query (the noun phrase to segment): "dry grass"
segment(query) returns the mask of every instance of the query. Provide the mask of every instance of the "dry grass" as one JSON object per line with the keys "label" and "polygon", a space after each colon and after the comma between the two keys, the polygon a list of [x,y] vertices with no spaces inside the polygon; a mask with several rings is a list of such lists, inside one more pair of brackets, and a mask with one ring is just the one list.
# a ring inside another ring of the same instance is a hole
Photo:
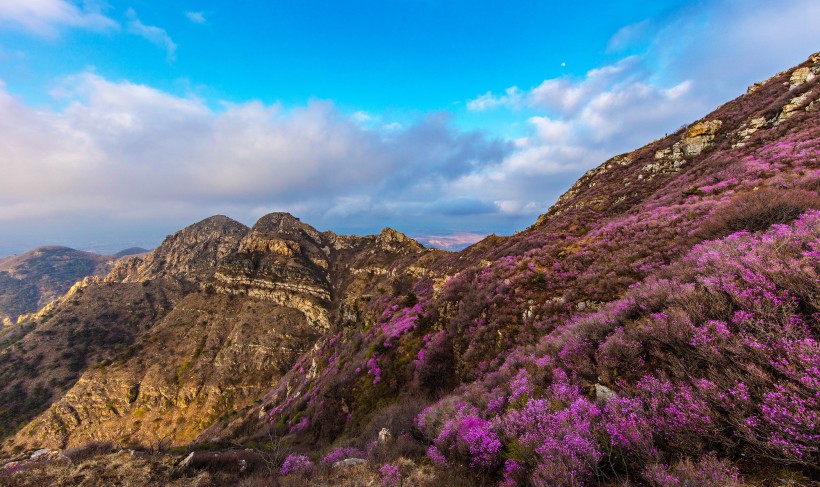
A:
{"label": "dry grass", "polygon": [[[344,487],[381,486],[378,470],[379,464],[370,463],[349,467],[318,466],[311,474],[279,476],[274,469],[268,468],[260,454],[248,451],[197,452],[189,468],[181,469],[177,466],[185,455],[158,454],[124,451],[109,453],[94,453],[106,451],[96,446],[71,453],[74,461],[65,456],[60,460],[27,462],[18,468],[0,467],[0,485],[7,487],[75,486],[90,487],[116,486],[147,487],[169,486],[176,487],[282,487],[323,486]],[[436,468],[423,459],[421,463],[402,457],[392,462],[398,466],[403,478],[402,487],[490,487],[494,482],[459,467]],[[245,459],[249,467],[240,472],[238,461]]]}

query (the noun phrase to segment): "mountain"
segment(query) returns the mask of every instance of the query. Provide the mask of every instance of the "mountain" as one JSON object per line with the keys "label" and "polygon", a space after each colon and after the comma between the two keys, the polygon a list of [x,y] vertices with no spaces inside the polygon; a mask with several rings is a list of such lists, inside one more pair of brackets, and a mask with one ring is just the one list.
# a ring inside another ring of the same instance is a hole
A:
{"label": "mountain", "polygon": [[[270,476],[269,461],[292,486],[309,477],[308,461],[367,458],[369,463],[352,469],[362,485],[403,475],[409,485],[771,485],[781,479],[807,484],[820,478],[820,286],[820,53],[800,65],[750,87],[747,93],[675,133],[591,169],[530,227],[510,237],[492,236],[458,253],[428,249],[391,228],[365,238],[320,232],[287,213],[266,214],[251,229],[224,216],[214,216],[170,236],[149,255],[121,259],[105,278],[88,278],[52,306],[20,325],[27,331],[0,344],[7,402],[26,394],[38,407],[19,416],[14,407],[2,411],[10,427],[3,448],[11,454],[44,447],[75,452],[90,441],[110,441],[114,447],[193,447],[212,450],[190,457],[164,479],[225,485]],[[312,482],[319,486],[349,480],[342,470],[316,467]],[[182,459],[171,454],[152,468]],[[120,471],[98,462],[100,472]],[[224,451],[233,444],[255,449]],[[115,453],[101,458],[123,462]]]}
{"label": "mountain", "polygon": [[44,246],[22,254],[0,259],[0,320],[5,326],[16,322],[19,316],[36,311],[66,293],[73,284],[89,275],[105,275],[110,268],[110,257],[95,254],[58,246]]}
{"label": "mountain", "polygon": [[[46,412],[17,434],[18,441],[32,435],[49,447],[73,446],[94,439],[112,439],[123,444],[178,445],[188,444],[211,423],[253,403],[333,326],[354,323],[377,285],[389,286],[399,275],[412,280],[412,264],[441,252],[427,249],[405,236],[389,229],[370,237],[343,236],[319,232],[286,213],[274,213],[261,218],[251,229],[224,216],[214,216],[171,235],[149,255],[121,260],[104,280],[90,280],[81,288],[84,296],[118,292],[122,297],[107,300],[115,309],[77,319],[63,317],[64,308],[74,309],[74,305],[58,304],[54,315],[16,344],[25,356],[37,355],[42,334],[54,329],[52,349],[70,348],[73,329],[103,327],[115,316],[139,317],[141,322],[128,324],[115,343],[108,343],[105,357],[98,354],[91,366]],[[152,311],[142,308],[150,302]],[[133,332],[142,333],[136,341]]]}

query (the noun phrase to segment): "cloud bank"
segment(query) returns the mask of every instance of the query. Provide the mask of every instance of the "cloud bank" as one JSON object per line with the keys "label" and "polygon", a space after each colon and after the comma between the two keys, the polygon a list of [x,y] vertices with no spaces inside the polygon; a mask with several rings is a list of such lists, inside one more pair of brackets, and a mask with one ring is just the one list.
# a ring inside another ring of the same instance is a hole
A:
{"label": "cloud bank", "polygon": [[499,164],[512,150],[509,144],[476,132],[459,132],[453,128],[447,115],[431,115],[404,129],[369,128],[335,108],[331,102],[315,101],[293,109],[257,102],[229,105],[215,111],[199,99],[172,95],[146,86],[109,80],[87,73],[65,80],[60,91],[68,99],[66,107],[56,112],[30,108],[5,91],[0,91],[0,146],[7,148],[0,187],[0,222],[16,222],[41,218],[100,213],[126,219],[189,218],[207,208],[216,213],[238,208],[240,217],[251,219],[273,210],[286,209],[307,219],[357,218],[361,215],[389,215],[440,214],[460,217],[496,211],[495,204],[483,200],[450,198],[446,185],[485,166]]}

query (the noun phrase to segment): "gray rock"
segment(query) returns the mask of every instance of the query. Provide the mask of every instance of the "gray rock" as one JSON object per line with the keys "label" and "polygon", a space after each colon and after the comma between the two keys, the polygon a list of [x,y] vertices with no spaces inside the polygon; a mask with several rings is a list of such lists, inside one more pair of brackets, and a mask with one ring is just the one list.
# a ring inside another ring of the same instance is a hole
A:
{"label": "gray rock", "polygon": [[594,386],[595,395],[596,399],[599,403],[605,403],[616,397],[617,395],[613,390],[601,384],[597,383]]}
{"label": "gray rock", "polygon": [[366,463],[366,460],[358,458],[349,458],[342,460],[338,461],[333,464],[333,468],[342,467],[348,467],[362,464]]}
{"label": "gray rock", "polygon": [[45,448],[37,450],[31,454],[30,459],[34,460],[42,456],[50,453],[50,449]]}

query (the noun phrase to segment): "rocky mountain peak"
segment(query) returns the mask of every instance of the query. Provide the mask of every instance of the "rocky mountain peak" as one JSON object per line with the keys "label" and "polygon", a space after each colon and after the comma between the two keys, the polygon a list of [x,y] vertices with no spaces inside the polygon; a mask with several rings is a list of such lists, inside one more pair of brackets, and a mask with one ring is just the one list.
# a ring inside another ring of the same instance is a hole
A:
{"label": "rocky mountain peak", "polygon": [[261,237],[273,237],[303,239],[306,236],[318,243],[322,240],[321,235],[316,229],[309,225],[304,223],[298,218],[286,212],[274,212],[261,217],[254,225],[251,230],[251,233]]}
{"label": "rocky mountain peak", "polygon": [[173,235],[180,234],[180,233],[192,236],[197,236],[210,237],[214,234],[230,235],[233,234],[245,234],[249,228],[245,225],[224,215],[214,215],[191,225]]}
{"label": "rocky mountain peak", "polygon": [[413,239],[400,232],[386,226],[377,237],[377,244],[386,250],[393,251],[402,251],[402,250],[414,252],[425,249],[422,245]]}
{"label": "rocky mountain peak", "polygon": [[162,244],[137,265],[134,272],[129,273],[123,280],[127,282],[170,276],[202,277],[212,274],[219,260],[238,249],[239,243],[248,231],[248,227],[223,215],[215,215],[189,226],[165,238]]}
{"label": "rocky mountain peak", "polygon": [[240,251],[245,252],[269,252],[287,257],[302,254],[312,257],[324,257],[321,248],[323,244],[322,235],[311,226],[302,222],[297,218],[286,212],[274,212],[266,215],[259,219],[250,230],[240,244]]}

